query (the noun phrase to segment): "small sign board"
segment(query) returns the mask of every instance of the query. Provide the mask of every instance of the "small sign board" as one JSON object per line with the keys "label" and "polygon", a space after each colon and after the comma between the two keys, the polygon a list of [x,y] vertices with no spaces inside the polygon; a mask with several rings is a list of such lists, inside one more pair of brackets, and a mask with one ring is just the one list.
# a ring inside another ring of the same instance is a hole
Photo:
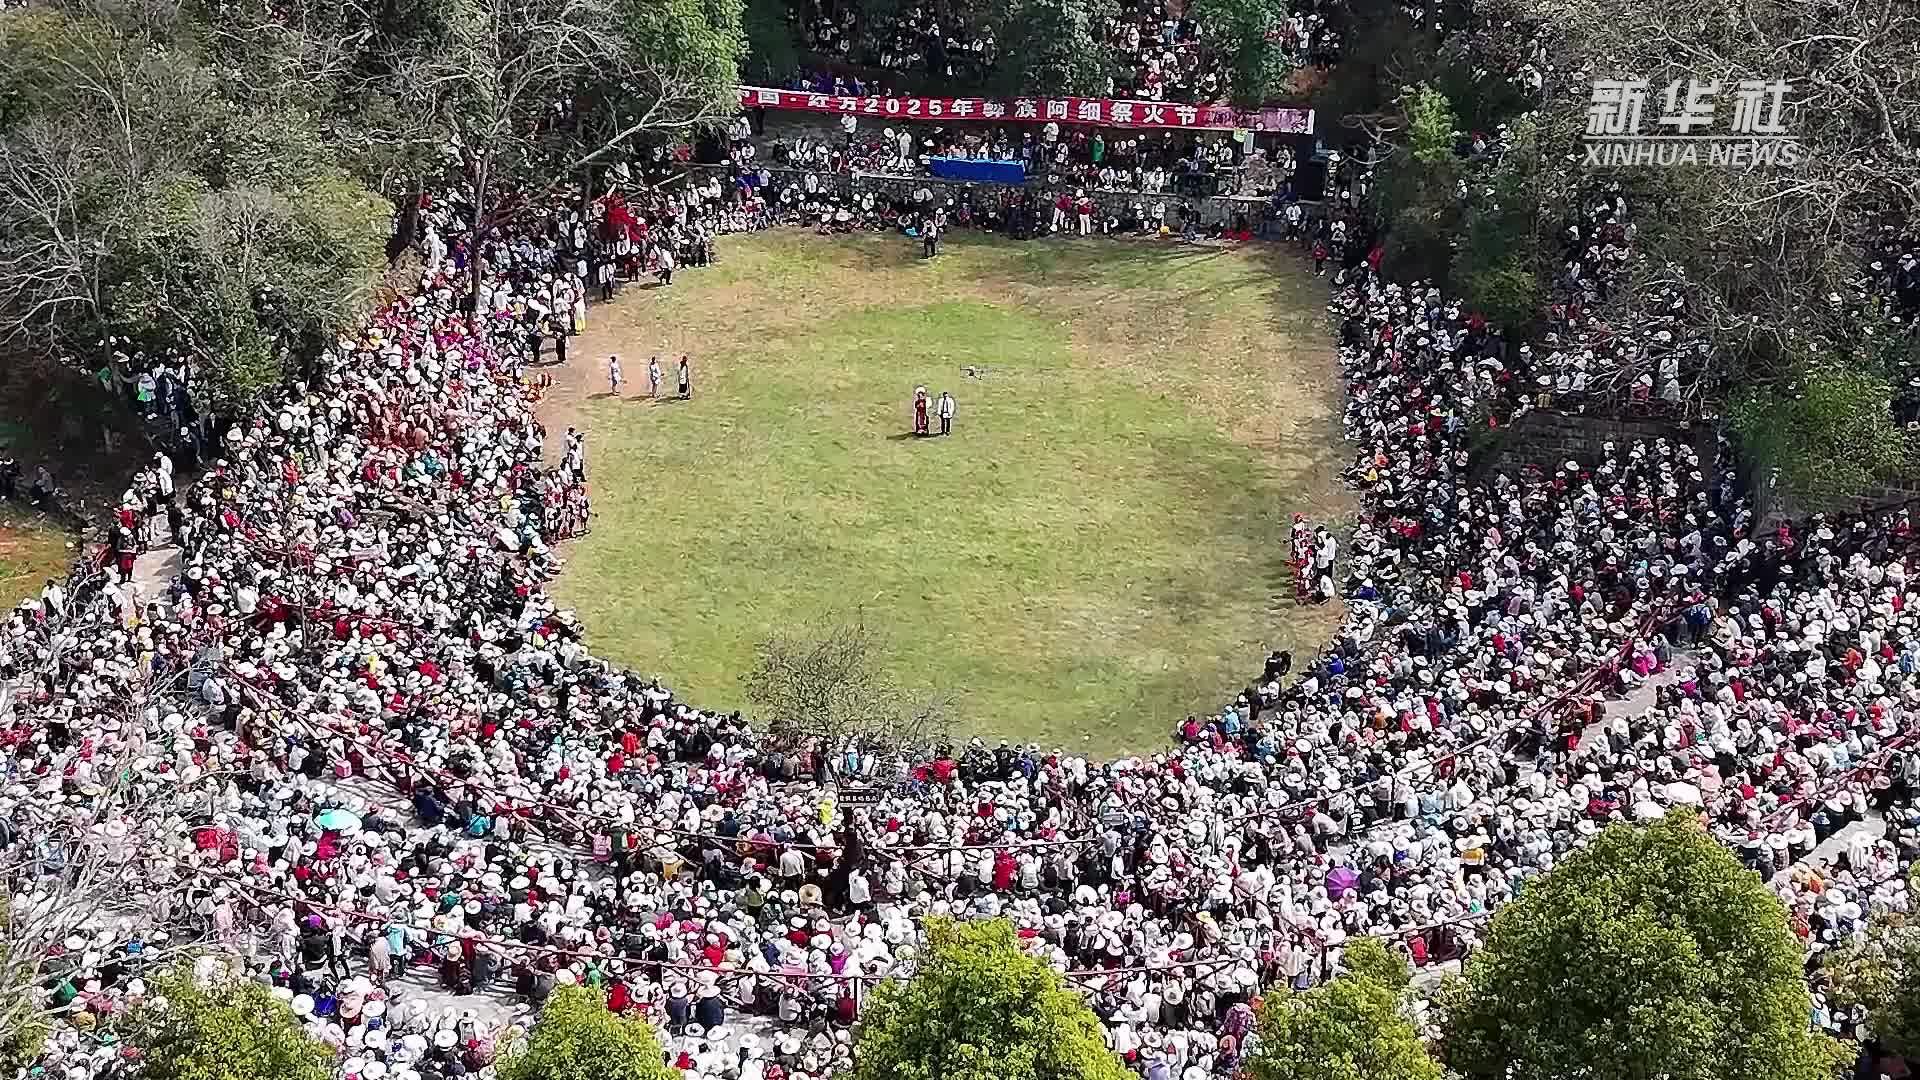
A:
{"label": "small sign board", "polygon": [[869,807],[879,805],[884,793],[880,789],[870,786],[863,785],[858,787],[842,786],[835,791],[835,800],[838,805],[845,808]]}

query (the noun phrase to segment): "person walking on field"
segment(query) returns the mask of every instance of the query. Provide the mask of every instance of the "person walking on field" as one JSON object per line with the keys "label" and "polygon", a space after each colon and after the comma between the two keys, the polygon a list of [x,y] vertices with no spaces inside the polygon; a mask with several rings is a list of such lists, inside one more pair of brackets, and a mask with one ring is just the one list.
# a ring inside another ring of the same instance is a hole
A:
{"label": "person walking on field", "polygon": [[611,395],[616,397],[620,396],[623,377],[621,365],[617,354],[609,357],[607,369]]}
{"label": "person walking on field", "polygon": [[650,358],[647,371],[651,398],[657,401],[663,376],[662,370],[657,355]]}
{"label": "person walking on field", "polygon": [[913,433],[918,436],[923,436],[930,433],[929,419],[929,398],[927,390],[923,385],[915,388],[913,399],[914,419]]}
{"label": "person walking on field", "polygon": [[691,380],[690,365],[688,356],[683,354],[678,363],[678,395],[680,399],[685,400],[690,399],[691,393]]}
{"label": "person walking on field", "polygon": [[938,414],[940,422],[940,432],[942,436],[949,435],[951,431],[952,421],[956,411],[956,403],[950,392],[943,391],[938,402]]}

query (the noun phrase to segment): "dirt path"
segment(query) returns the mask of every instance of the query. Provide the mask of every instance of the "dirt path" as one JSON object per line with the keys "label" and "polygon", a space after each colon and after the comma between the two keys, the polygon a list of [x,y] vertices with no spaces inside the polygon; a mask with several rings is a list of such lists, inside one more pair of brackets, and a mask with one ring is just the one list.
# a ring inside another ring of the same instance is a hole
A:
{"label": "dirt path", "polygon": [[[536,406],[536,417],[546,430],[547,437],[544,443],[544,459],[548,466],[558,465],[564,447],[563,433],[569,428],[579,428],[583,422],[583,404],[587,393],[586,354],[581,345],[581,337],[577,336],[569,342],[569,358],[567,363],[561,364],[549,357],[536,371],[552,380]],[[589,326],[597,309],[589,310]]]}
{"label": "dirt path", "polygon": [[612,302],[590,301],[583,331],[569,339],[567,363],[561,365],[549,352],[536,370],[552,379],[535,413],[550,434],[545,447],[549,465],[556,462],[565,442],[560,436],[568,427],[583,428],[586,402],[608,397],[606,362],[611,355],[620,355],[623,368],[623,398],[645,408],[647,395],[646,362],[650,356],[658,354],[662,368],[663,398],[672,393],[676,378],[675,363],[682,352],[690,355],[696,387],[711,373],[695,344],[700,332],[694,327],[672,342],[646,341],[644,328],[657,309],[673,295],[671,287],[659,287],[645,281],[627,284]]}

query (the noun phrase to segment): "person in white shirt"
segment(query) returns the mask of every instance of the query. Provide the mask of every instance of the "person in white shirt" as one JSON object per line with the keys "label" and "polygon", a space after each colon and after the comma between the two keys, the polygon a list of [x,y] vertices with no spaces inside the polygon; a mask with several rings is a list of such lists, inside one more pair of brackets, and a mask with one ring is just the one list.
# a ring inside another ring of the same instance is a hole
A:
{"label": "person in white shirt", "polygon": [[611,355],[608,360],[607,369],[611,395],[616,397],[620,396],[623,379],[621,365],[617,355]]}
{"label": "person in white shirt", "polygon": [[937,412],[940,422],[940,435],[948,435],[951,431],[952,421],[956,411],[956,403],[950,392],[943,391],[938,402]]}

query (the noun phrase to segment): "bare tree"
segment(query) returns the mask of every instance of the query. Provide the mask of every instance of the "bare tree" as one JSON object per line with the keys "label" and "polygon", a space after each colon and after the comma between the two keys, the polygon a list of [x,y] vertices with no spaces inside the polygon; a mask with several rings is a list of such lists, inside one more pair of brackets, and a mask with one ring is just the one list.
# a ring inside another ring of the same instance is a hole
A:
{"label": "bare tree", "polygon": [[109,23],[89,17],[83,9],[63,20],[24,20],[0,25],[0,49],[45,99],[37,115],[0,138],[0,342],[29,337],[51,342],[85,330],[103,306],[104,271],[116,247],[138,228],[155,179],[169,173],[192,152],[200,135],[204,80],[166,51],[144,48]]}
{"label": "bare tree", "polygon": [[950,699],[901,687],[887,670],[887,639],[858,613],[852,618],[831,616],[800,631],[773,635],[757,645],[755,663],[742,680],[748,698],[775,739],[797,744],[813,738],[830,747],[853,739],[872,749],[891,750],[922,746],[947,735],[953,723]]}
{"label": "bare tree", "polygon": [[[1856,343],[1863,321],[1852,307],[1827,300],[1844,294],[1880,244],[1903,240],[1920,200],[1920,10],[1904,0],[1842,0],[1816,5],[1777,0],[1690,0],[1626,8],[1593,0],[1494,0],[1497,11],[1542,28],[1556,57],[1573,59],[1549,85],[1547,111],[1577,131],[1591,77],[1645,78],[1651,86],[1650,110],[1664,105],[1662,90],[1676,80],[1719,83],[1719,123],[1728,120],[1738,88],[1788,82],[1786,126],[1804,151],[1797,163],[1747,169],[1715,168],[1646,170],[1626,178],[1638,203],[1657,207],[1673,227],[1643,232],[1639,242],[1654,267],[1683,266],[1692,280],[1688,296],[1718,350],[1769,356],[1784,353],[1795,334]],[[1560,182],[1577,186],[1580,171],[1565,168]]]}
{"label": "bare tree", "polygon": [[0,244],[0,310],[6,313],[0,328],[0,339],[10,340],[28,334],[52,334],[69,314],[87,318],[101,303],[102,267],[119,224],[98,219],[82,206],[82,189],[88,187],[100,168],[96,156],[60,128],[36,120],[6,142],[0,153],[0,233],[9,239]]}
{"label": "bare tree", "polygon": [[614,0],[456,0],[447,46],[406,61],[400,72],[411,114],[446,134],[446,146],[466,182],[469,201],[470,296],[477,320],[485,266],[483,241],[493,230],[530,206],[545,205],[556,189],[645,133],[690,130],[714,122],[736,109],[730,89],[739,48],[735,10],[735,33],[704,41],[688,31],[690,0],[622,4]]}

